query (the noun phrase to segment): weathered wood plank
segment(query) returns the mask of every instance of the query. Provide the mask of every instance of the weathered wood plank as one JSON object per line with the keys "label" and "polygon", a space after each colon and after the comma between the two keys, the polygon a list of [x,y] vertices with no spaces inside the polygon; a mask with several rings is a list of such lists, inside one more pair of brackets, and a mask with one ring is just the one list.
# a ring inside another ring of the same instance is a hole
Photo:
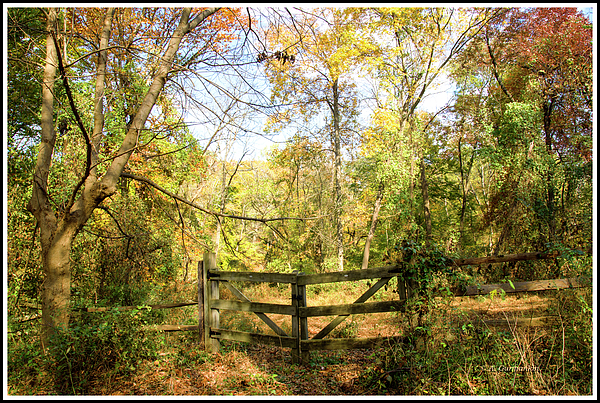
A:
{"label": "weathered wood plank", "polygon": [[[552,251],[548,252],[530,252],[513,254],[492,256],[461,259],[455,259],[454,264],[458,266],[486,264],[494,263],[511,262],[542,259],[552,259],[560,256],[561,252],[559,251]],[[592,255],[592,250],[590,247],[587,251],[576,249],[575,250],[582,254]]]}
{"label": "weathered wood plank", "polygon": [[250,312],[270,313],[292,315],[295,313],[295,309],[290,305],[273,304],[253,302],[246,302],[226,300],[215,300],[211,299],[210,302],[211,308]]}
{"label": "weathered wood plank", "polygon": [[[362,303],[366,301],[373,295],[382,287],[390,281],[391,277],[381,279],[372,286],[356,300],[355,299],[354,303]],[[312,338],[313,339],[321,339],[331,332],[331,331],[346,319],[350,315],[341,315],[337,317]]]}
{"label": "weathered wood plank", "polygon": [[147,328],[159,331],[171,332],[176,331],[195,331],[199,330],[199,326],[197,325],[158,325],[154,326],[150,326]]}
{"label": "weathered wood plank", "polygon": [[337,339],[301,340],[301,348],[308,351],[327,350],[354,349],[369,349],[383,347],[395,343],[405,341],[405,337],[399,336],[395,336],[391,337],[359,338]]}
{"label": "weathered wood plank", "polygon": [[251,272],[236,272],[214,271],[209,272],[209,278],[217,278],[221,280],[232,281],[266,282],[275,283],[296,283],[297,274],[283,273],[273,273]]}
{"label": "weathered wood plank", "polygon": [[493,327],[507,327],[514,328],[515,326],[522,327],[533,327],[544,326],[554,324],[558,322],[559,318],[556,316],[546,316],[542,317],[526,317],[512,318],[492,320],[483,320],[480,324]]}
{"label": "weathered wood plank", "polygon": [[203,254],[203,262],[204,267],[203,272],[205,292],[205,338],[207,351],[213,353],[217,353],[220,348],[220,343],[218,339],[211,338],[209,330],[206,328],[214,327],[219,328],[220,316],[218,309],[213,305],[213,301],[219,301],[219,282],[209,280],[208,274],[217,270],[216,254],[213,252],[208,252]]}
{"label": "weathered wood plank", "polygon": [[578,277],[576,278],[557,279],[547,280],[541,280],[521,282],[513,282],[513,286],[509,283],[503,283],[489,284],[478,286],[468,286],[465,291],[455,293],[457,296],[482,295],[488,294],[494,290],[504,290],[506,293],[521,292],[542,291],[558,289],[577,288],[590,286],[590,280],[583,277]]}
{"label": "weathered wood plank", "polygon": [[[265,314],[258,312],[254,312],[257,316],[273,330],[277,335],[284,336],[290,336],[282,329]],[[248,298],[240,291],[235,287],[225,280],[221,282],[231,291],[233,295],[242,300],[242,302],[253,302]]]}
{"label": "weathered wood plank", "polygon": [[557,250],[552,252],[534,252],[513,254],[482,257],[459,259],[454,259],[454,264],[458,266],[488,264],[494,263],[511,262],[541,259],[548,259],[558,257],[560,253]]}
{"label": "weathered wood plank", "polygon": [[396,265],[386,266],[362,270],[336,272],[332,273],[310,274],[298,277],[298,285],[304,285],[349,281],[354,281],[367,279],[397,276],[400,272],[400,267]]}
{"label": "weathered wood plank", "polygon": [[295,340],[295,344],[291,352],[292,363],[297,364],[301,363],[300,348],[300,318],[298,314],[299,301],[298,290],[298,285],[299,284],[295,283],[291,285],[291,302],[294,312],[291,318],[292,332],[292,336]]}
{"label": "weathered wood plank", "polygon": [[198,330],[200,345],[201,349],[207,350],[207,345],[208,338],[205,332],[209,331],[206,325],[207,318],[206,314],[208,310],[205,292],[206,292],[206,284],[207,280],[205,274],[203,260],[200,260],[198,264]]}
{"label": "weathered wood plank", "polygon": [[[299,317],[299,336],[301,340],[308,340],[308,323],[306,317]],[[298,299],[299,307],[307,307],[306,289],[306,285],[298,285]],[[308,363],[310,360],[310,352],[303,350],[300,345],[300,353],[301,363]],[[300,275],[304,275],[304,273],[299,273]]]}
{"label": "weathered wood plank", "polygon": [[323,306],[304,307],[298,308],[300,317],[340,315],[362,314],[399,311],[404,302],[402,301],[395,300],[393,301],[389,301],[354,304],[347,304]]}
{"label": "weathered wood plank", "polygon": [[224,340],[231,340],[251,343],[256,344],[264,344],[289,348],[296,346],[297,340],[292,337],[277,336],[254,333],[245,332],[226,329],[211,328],[211,337],[214,338]]}

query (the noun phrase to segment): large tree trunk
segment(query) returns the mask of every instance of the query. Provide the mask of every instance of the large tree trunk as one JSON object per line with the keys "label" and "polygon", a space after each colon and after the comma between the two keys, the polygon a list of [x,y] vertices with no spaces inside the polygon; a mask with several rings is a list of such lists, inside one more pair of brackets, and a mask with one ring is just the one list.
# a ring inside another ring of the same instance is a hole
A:
{"label": "large tree trunk", "polygon": [[338,261],[338,270],[343,272],[344,266],[343,230],[342,219],[342,203],[340,178],[341,174],[341,147],[340,120],[339,103],[338,80],[335,79],[332,86],[333,96],[333,105],[334,141],[334,151],[335,155],[334,172],[334,216],[336,228],[336,234]]}
{"label": "large tree trunk", "polygon": [[[27,208],[35,216],[40,228],[40,238],[45,278],[42,288],[42,303],[45,308],[42,312],[42,344],[45,348],[47,339],[44,335],[49,336],[55,327],[55,311],[54,307],[63,305],[63,301],[55,299],[53,295],[57,294],[56,288],[61,282],[61,276],[56,273],[62,273],[64,278],[65,269],[63,264],[49,265],[49,261],[53,261],[59,255],[52,247],[57,225],[57,220],[48,198],[47,193],[49,172],[52,155],[56,139],[53,118],[54,84],[56,75],[57,57],[56,48],[53,41],[53,37],[57,30],[57,9],[49,8],[47,15],[46,61],[44,71],[42,87],[41,125],[41,141],[38,152],[33,180],[32,197],[29,202]],[[68,320],[68,311],[67,316],[56,319],[63,322]]]}
{"label": "large tree trunk", "polygon": [[68,327],[70,316],[71,277],[70,256],[71,248],[76,230],[76,222],[60,222],[59,227],[54,231],[52,241],[50,245],[42,248],[43,261],[43,265],[45,277],[42,289],[42,344],[45,349],[48,345],[50,337],[60,328],[64,328]]}
{"label": "large tree trunk", "polygon": [[[199,14],[193,21],[189,22],[190,8],[184,9],[178,26],[170,40],[169,45],[142,105],[140,107],[117,155],[101,180],[97,179],[94,166],[97,159],[97,147],[101,139],[103,120],[102,103],[106,62],[106,52],[99,52],[94,108],[95,118],[94,131],[88,145],[92,151],[88,156],[86,163],[89,168],[88,176],[80,178],[85,185],[81,194],[75,200],[76,192],[75,188],[70,201],[65,207],[63,211],[55,212],[49,202],[48,179],[56,137],[53,119],[54,83],[56,75],[56,66],[60,66],[56,38],[57,9],[52,8],[48,10],[46,56],[46,61],[43,80],[41,119],[42,137],[38,153],[33,181],[32,197],[28,204],[28,209],[35,217],[40,227],[43,269],[45,277],[42,289],[42,343],[45,348],[51,336],[59,328],[68,328],[69,321],[71,277],[70,258],[71,249],[74,238],[87,221],[96,207],[106,198],[115,193],[117,182],[138,140],[139,134],[164,85],[180,43],[185,35],[218,9],[208,9]],[[101,49],[107,47],[113,13],[110,9],[106,14],[100,41]],[[62,80],[68,85],[66,77]],[[72,110],[77,115],[79,111]]]}

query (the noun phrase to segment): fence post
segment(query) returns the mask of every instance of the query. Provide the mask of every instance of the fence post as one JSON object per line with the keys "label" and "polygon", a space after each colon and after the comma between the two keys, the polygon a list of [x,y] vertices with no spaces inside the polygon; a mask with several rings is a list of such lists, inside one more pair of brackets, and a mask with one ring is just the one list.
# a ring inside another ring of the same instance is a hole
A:
{"label": "fence post", "polygon": [[[300,333],[299,343],[300,349],[300,358],[301,362],[307,364],[310,360],[310,352],[302,349],[301,340],[308,340],[308,334],[307,317],[300,317],[299,321]],[[306,285],[298,285],[298,297],[299,307],[307,307],[306,290]],[[297,275],[304,275],[305,273],[301,272]]]}
{"label": "fence post", "polygon": [[402,276],[397,276],[397,290],[399,298],[399,299],[402,303],[401,312],[406,312],[407,294],[406,285],[405,281]]}
{"label": "fence post", "polygon": [[297,276],[306,274],[295,271],[296,275],[296,281],[291,284],[291,297],[292,305],[295,309],[295,313],[292,316],[292,335],[296,340],[295,346],[292,350],[292,363],[308,363],[310,356],[310,351],[302,351],[302,345],[301,340],[308,340],[308,334],[307,317],[300,317],[299,312],[299,307],[306,307],[306,286],[304,285],[299,286],[297,283]]}
{"label": "fence post", "polygon": [[397,290],[400,301],[404,301],[400,310],[402,312],[406,312],[406,306],[409,300],[413,295],[413,290],[415,287],[415,281],[412,279],[405,279],[406,270],[403,264],[398,268],[403,269],[397,277]]}
{"label": "fence post", "polygon": [[295,271],[296,275],[296,281],[291,284],[291,304],[294,309],[294,313],[291,318],[292,322],[292,335],[295,339],[295,347],[293,347],[291,352],[292,358],[292,363],[297,364],[301,362],[300,351],[300,334],[299,327],[300,329],[299,310],[299,291],[297,283],[297,271]]}
{"label": "fence post", "polygon": [[206,307],[205,296],[206,280],[204,274],[203,264],[203,260],[200,260],[198,264],[198,326],[200,346],[202,349],[206,350],[207,346],[205,338],[205,317],[206,319],[205,312]]}
{"label": "fence post", "polygon": [[215,353],[219,351],[220,343],[218,339],[212,338],[210,336],[210,327],[219,328],[220,317],[219,310],[211,307],[210,300],[213,299],[219,299],[219,281],[214,279],[209,279],[209,271],[214,273],[217,269],[216,264],[216,254],[213,252],[208,252],[203,255],[204,310],[204,333],[205,349],[210,352]]}

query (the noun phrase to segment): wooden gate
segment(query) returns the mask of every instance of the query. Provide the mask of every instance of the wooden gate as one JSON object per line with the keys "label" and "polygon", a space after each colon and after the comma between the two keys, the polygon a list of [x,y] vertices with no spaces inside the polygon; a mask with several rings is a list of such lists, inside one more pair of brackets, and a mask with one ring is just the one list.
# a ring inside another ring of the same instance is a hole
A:
{"label": "wooden gate", "polygon": [[[395,337],[348,338],[340,339],[324,339],[332,330],[346,319],[349,315],[398,311],[402,309],[406,300],[404,284],[400,280],[399,295],[400,299],[380,302],[368,302],[366,301],[394,277],[400,275],[400,267],[390,266],[361,270],[320,274],[288,273],[227,272],[217,270],[215,253],[206,253],[198,268],[199,287],[198,303],[202,305],[199,311],[199,327],[200,337],[207,351],[215,352],[219,350],[220,340],[232,340],[291,348],[293,363],[308,362],[310,351],[365,348],[374,348]],[[306,300],[306,286],[311,285],[355,280],[380,279],[351,304],[308,307]],[[291,284],[291,301],[290,305],[252,302],[230,283],[234,281],[280,283]],[[253,312],[263,320],[275,334],[271,335],[245,332],[220,328],[219,311],[223,310]],[[308,336],[307,318],[311,317],[337,315],[337,317],[309,340]],[[288,334],[268,317],[268,313],[288,315],[291,317],[291,334]],[[240,301],[224,300],[219,298],[219,288],[222,284]]]}
{"label": "wooden gate", "polygon": [[[402,268],[397,265],[353,271],[306,275],[302,273],[280,273],[226,272],[217,270],[215,253],[205,253],[198,267],[198,300],[145,306],[152,309],[168,309],[198,304],[199,325],[162,325],[149,327],[161,331],[199,331],[201,343],[207,351],[216,352],[220,349],[220,339],[272,345],[291,348],[293,362],[308,362],[310,351],[379,347],[387,341],[404,339],[399,337],[350,338],[338,339],[324,338],[350,315],[384,312],[403,311],[407,300],[412,294],[411,284],[401,280]],[[497,291],[509,293],[518,292],[534,292],[586,287],[592,286],[591,277],[570,278],[480,285],[451,290],[455,296],[474,296],[488,294]],[[351,304],[308,307],[306,299],[306,285],[353,281],[375,278],[380,279]],[[252,302],[230,283],[234,281],[263,282],[291,284],[291,304],[276,304]],[[220,328],[219,311],[223,309],[228,310],[253,312],[273,330],[274,335],[252,333]],[[459,266],[473,264],[520,260],[542,259],[553,258],[555,254],[534,252],[523,254],[454,260],[454,265]],[[398,276],[398,300],[377,302],[366,301],[393,278]],[[308,335],[307,317],[338,315],[338,316],[309,340]],[[268,317],[268,313],[289,315],[292,321],[291,334],[287,333]],[[76,310],[88,312],[103,312],[111,309],[124,310],[141,309],[140,305],[115,307],[84,307]],[[529,326],[537,326],[546,322],[548,317],[528,318],[515,324]],[[222,300],[218,297],[221,284],[228,289],[239,301]],[[505,325],[505,320],[498,323],[486,321],[486,325]]]}

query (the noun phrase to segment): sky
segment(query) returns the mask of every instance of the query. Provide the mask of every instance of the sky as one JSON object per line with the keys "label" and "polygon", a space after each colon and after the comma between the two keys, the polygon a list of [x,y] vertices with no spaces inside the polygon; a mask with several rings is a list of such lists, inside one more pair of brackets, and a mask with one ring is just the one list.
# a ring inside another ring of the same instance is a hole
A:
{"label": "sky", "polygon": [[[273,147],[282,147],[285,143],[294,133],[293,128],[270,136],[260,136],[256,135],[245,138],[241,141],[236,142],[229,157],[231,159],[238,160],[246,153],[245,159],[264,159],[266,152]],[[454,87],[449,81],[442,78],[438,87],[434,90],[428,90],[427,95],[422,102],[418,109],[434,113],[445,106],[452,96],[454,91]],[[371,92],[370,88],[371,84],[359,75],[353,73],[351,79],[358,85],[360,93]],[[372,108],[368,107],[364,107],[360,117],[361,123],[365,126],[369,125]],[[256,127],[256,131],[260,131],[264,121],[254,121]]]}
{"label": "sky", "polygon": [[[285,144],[286,139],[293,133],[288,131],[269,137],[254,136],[246,139],[244,142],[237,142],[233,148],[232,157],[237,160],[246,152],[247,159],[263,159],[265,152],[273,146]],[[439,86],[434,90],[428,91],[428,95],[423,101],[419,108],[428,112],[434,113],[445,106],[451,99],[453,95],[455,86],[448,79],[442,78],[439,82]],[[568,5],[576,7],[590,18],[593,23],[597,10],[594,3],[576,3]],[[527,4],[529,3],[518,3],[513,5],[509,4],[502,4],[502,6],[518,6],[522,7],[533,6],[537,7],[545,5],[537,3]],[[365,109],[361,117],[364,123],[368,123],[370,113],[370,109]],[[487,4],[483,3],[482,6],[495,6],[498,4]],[[469,3],[469,6],[479,5]],[[417,6],[423,6],[423,4],[414,4]],[[301,3],[301,7],[306,6]],[[259,121],[256,126],[260,126]]]}

